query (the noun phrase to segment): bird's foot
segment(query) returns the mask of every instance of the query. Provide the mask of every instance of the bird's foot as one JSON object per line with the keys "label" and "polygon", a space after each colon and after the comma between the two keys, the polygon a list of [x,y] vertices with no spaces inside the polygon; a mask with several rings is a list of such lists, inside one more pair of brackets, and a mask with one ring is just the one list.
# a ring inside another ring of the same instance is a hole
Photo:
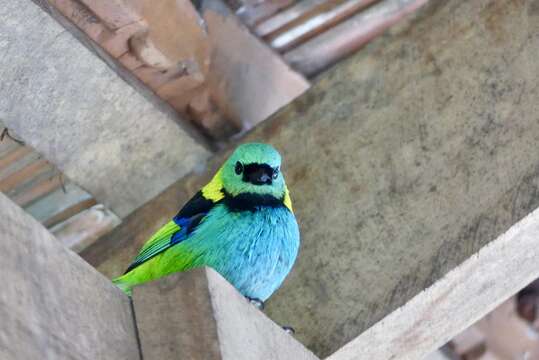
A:
{"label": "bird's foot", "polygon": [[251,298],[247,297],[250,303],[257,307],[258,309],[262,311],[264,308],[264,302],[259,299],[253,298]]}
{"label": "bird's foot", "polygon": [[287,333],[290,335],[294,335],[295,333],[295,329],[293,327],[285,325],[286,326],[282,326],[282,329]]}

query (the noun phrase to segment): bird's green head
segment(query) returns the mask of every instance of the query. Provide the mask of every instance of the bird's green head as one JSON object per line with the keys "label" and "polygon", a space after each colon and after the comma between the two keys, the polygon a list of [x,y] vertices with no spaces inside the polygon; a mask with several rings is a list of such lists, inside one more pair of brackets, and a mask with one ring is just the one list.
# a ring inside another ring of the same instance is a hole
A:
{"label": "bird's green head", "polygon": [[233,196],[244,194],[268,195],[281,200],[285,196],[286,188],[285,182],[281,171],[281,156],[275,148],[268,144],[256,143],[248,143],[239,146],[231,155],[224,164],[220,171],[223,188],[227,193]]}

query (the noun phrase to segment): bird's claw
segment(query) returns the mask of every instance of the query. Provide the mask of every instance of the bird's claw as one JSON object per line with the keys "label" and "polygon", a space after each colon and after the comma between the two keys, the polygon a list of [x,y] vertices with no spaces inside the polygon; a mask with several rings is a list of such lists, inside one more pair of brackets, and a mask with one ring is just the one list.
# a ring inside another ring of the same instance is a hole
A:
{"label": "bird's claw", "polygon": [[290,335],[294,335],[295,333],[295,329],[293,327],[289,326],[282,326],[282,328],[286,333]]}
{"label": "bird's claw", "polygon": [[255,298],[251,298],[247,297],[247,298],[251,304],[252,304],[260,310],[262,311],[264,308],[264,302],[260,300]]}

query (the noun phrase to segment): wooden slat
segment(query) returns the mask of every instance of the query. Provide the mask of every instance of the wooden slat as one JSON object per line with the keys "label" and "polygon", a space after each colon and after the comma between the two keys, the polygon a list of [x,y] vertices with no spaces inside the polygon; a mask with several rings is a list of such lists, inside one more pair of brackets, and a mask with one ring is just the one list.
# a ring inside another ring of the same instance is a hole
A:
{"label": "wooden slat", "polygon": [[56,173],[52,176],[46,177],[32,184],[32,186],[24,189],[12,197],[13,201],[19,205],[19,206],[24,207],[48,194],[62,186],[62,180],[60,176]]}
{"label": "wooden slat", "polygon": [[275,35],[269,37],[268,41],[271,47],[281,52],[287,51],[301,43],[317,35],[364,8],[376,0],[338,0],[336,1],[329,1],[314,14],[309,18]]}
{"label": "wooden slat", "polygon": [[[248,134],[242,141],[261,141],[273,144],[283,154],[283,169],[301,231],[302,241],[300,253],[292,273],[268,303],[265,312],[278,323],[289,324],[296,329],[296,337],[320,357],[328,356],[441,279],[450,271],[477,253],[522,218],[539,206],[539,152],[529,150],[539,142],[537,107],[539,62],[531,60],[539,58],[539,13],[530,13],[531,0],[520,2],[508,0],[432,0],[405,26],[400,26],[321,76],[308,92]],[[205,173],[184,179],[141,208],[110,234],[85,252],[91,262],[109,276],[120,275],[152,232],[167,221],[211,176],[227,155],[223,153]],[[483,315],[487,307],[467,308],[466,298],[461,304],[470,319]],[[425,331],[422,320],[411,318],[418,331]],[[385,354],[386,345],[377,344],[378,354]],[[402,337],[411,347],[417,338]],[[468,283],[473,291],[481,293],[481,287]],[[444,336],[451,338],[455,327]]]}
{"label": "wooden slat", "polygon": [[10,165],[14,162],[17,161],[27,155],[32,151],[31,148],[24,146],[18,146],[8,153],[0,158],[0,172],[4,170]]}
{"label": "wooden slat", "polygon": [[0,181],[0,191],[5,193],[19,186],[32,179],[32,178],[49,170],[53,168],[45,159],[41,159],[32,163],[8,176]]}
{"label": "wooden slat", "polygon": [[90,266],[56,240],[46,229],[0,193],[0,232],[3,238],[0,242],[2,285],[0,300],[0,359],[102,359],[135,360],[140,359],[130,302],[124,294]]}
{"label": "wooden slat", "polygon": [[253,30],[258,36],[263,37],[270,35],[291,23],[299,19],[302,19],[313,13],[318,8],[329,2],[326,0],[301,0],[290,7],[259,23]]}
{"label": "wooden slat", "polygon": [[31,204],[25,208],[28,212],[38,220],[47,226],[51,226],[70,217],[79,212],[96,204],[95,200],[90,194],[71,183],[67,182],[64,189],[60,188],[56,190],[37,201]]}
{"label": "wooden slat", "polygon": [[[124,216],[156,195],[172,183],[193,170],[194,166],[206,160],[210,153],[203,138],[188,123],[181,121],[173,110],[140,84],[132,86],[119,77],[112,62],[110,66],[83,45],[71,33],[81,37],[80,32],[52,9],[51,14],[58,17],[60,24],[41,8],[29,0],[0,0],[0,32],[3,36],[0,63],[0,76],[3,84],[17,84],[17,86],[0,86],[0,107],[4,124],[69,178],[93,194],[98,200],[120,216]],[[94,10],[122,5],[122,0],[94,2]],[[36,1],[48,10],[52,8],[48,3]],[[39,96],[26,96],[29,94],[42,94]],[[109,180],[114,173],[114,181]],[[112,24],[114,19],[107,19]]]}
{"label": "wooden slat", "polygon": [[147,360],[256,360],[317,360],[318,358],[250,303],[222,277],[212,269],[200,268],[185,273],[173,275],[160,280],[133,288],[133,302],[140,338],[143,357]]}
{"label": "wooden slat", "polygon": [[413,12],[426,3],[429,0],[383,0],[362,12],[337,25],[329,30],[293,49],[283,55],[284,59],[295,69],[309,77],[314,76],[344,57],[353,53],[368,42],[407,15]]}
{"label": "wooden slat", "polygon": [[[331,356],[326,360],[381,359],[419,359],[451,339],[451,336],[458,333],[472,324],[539,276],[539,268],[536,263],[539,258],[539,209],[513,226],[507,231],[462,264],[456,267],[432,286],[418,295]],[[503,272],[503,281],[500,281],[500,272]],[[446,314],[451,314],[449,319]]]}
{"label": "wooden slat", "polygon": [[75,215],[49,229],[57,239],[67,247],[76,252],[80,252],[97,240],[97,239],[110,231],[121,222],[119,218],[109,210],[105,208],[102,204],[98,204]]}
{"label": "wooden slat", "polygon": [[207,26],[213,52],[209,78],[211,95],[217,105],[229,119],[233,120],[238,129],[247,130],[259,123],[308,89],[310,85],[301,74],[294,71],[277,55],[249,31],[230,11],[221,0],[203,0],[201,13]]}

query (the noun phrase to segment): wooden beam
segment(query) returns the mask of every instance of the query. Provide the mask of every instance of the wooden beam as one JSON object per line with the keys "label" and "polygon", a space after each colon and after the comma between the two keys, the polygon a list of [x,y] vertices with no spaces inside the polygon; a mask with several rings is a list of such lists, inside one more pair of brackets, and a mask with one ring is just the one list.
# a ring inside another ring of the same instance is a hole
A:
{"label": "wooden beam", "polygon": [[[539,209],[514,225],[506,232],[493,241],[463,263],[456,267],[433,285],[388,316],[331,356],[326,360],[350,360],[359,358],[372,359],[388,359],[392,358],[418,359],[444,344],[454,335],[471,325],[539,276],[537,261],[539,257],[539,247],[537,241],[539,237]],[[451,314],[450,320],[446,314]]]}
{"label": "wooden beam", "polygon": [[143,356],[145,360],[196,360],[200,359],[215,360],[244,360],[261,359],[284,360],[317,360],[313,354],[251,304],[217,273],[210,268],[200,268],[185,273],[172,275],[163,279],[134,288],[133,301]]}
{"label": "wooden beam", "polygon": [[2,257],[0,265],[3,281],[0,299],[0,359],[140,359],[129,299],[94,269],[60,244],[46,229],[0,193],[0,231],[2,235],[0,250]]}
{"label": "wooden beam", "polygon": [[[0,31],[4,36],[0,48],[0,77],[2,81],[0,88],[0,117],[4,124],[75,182],[87,190],[122,218],[180,178],[193,170],[194,166],[205,160],[210,154],[200,142],[200,137],[194,138],[186,125],[179,126],[179,121],[174,113],[154,98],[150,102],[145,96],[125,82],[110,68],[47,14],[29,0],[0,0]],[[28,98],[27,94],[40,94]]]}
{"label": "wooden beam", "polygon": [[[488,0],[431,0],[411,21],[400,26],[323,75],[308,92],[250,133],[241,141],[263,141],[272,143],[283,153],[283,169],[291,194],[302,237],[300,255],[292,273],[283,286],[268,302],[266,312],[278,323],[288,323],[297,330],[296,337],[320,357],[329,355],[428,288],[539,206],[539,153],[530,150],[539,140],[537,113],[539,44],[535,40],[539,31],[538,13],[533,11],[532,1]],[[141,208],[110,234],[85,252],[88,259],[107,275],[116,276],[122,273],[145,240],[173,215],[208,179],[228,153],[221,153],[204,174],[183,179]],[[485,314],[482,307],[475,316]]]}

